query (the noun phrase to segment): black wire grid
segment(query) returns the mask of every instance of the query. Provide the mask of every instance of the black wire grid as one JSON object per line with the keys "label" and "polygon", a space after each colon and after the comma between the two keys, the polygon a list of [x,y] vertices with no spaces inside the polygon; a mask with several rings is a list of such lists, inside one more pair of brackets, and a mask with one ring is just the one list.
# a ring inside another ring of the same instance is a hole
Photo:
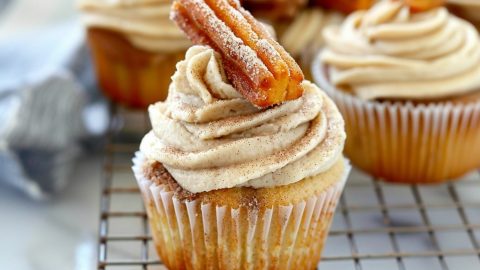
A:
{"label": "black wire grid", "polygon": [[[413,269],[444,270],[451,269],[455,270],[480,269],[480,177],[477,171],[458,181],[437,186],[395,185],[378,182],[354,169],[339,204],[319,268],[324,269],[391,269],[408,270]],[[112,122],[105,151],[104,168],[101,197],[99,235],[98,269],[165,269],[154,251],[147,218],[134,177],[131,171],[131,158],[138,148],[140,139],[150,128],[146,113],[135,113],[113,109]],[[122,120],[123,129],[117,128]]]}

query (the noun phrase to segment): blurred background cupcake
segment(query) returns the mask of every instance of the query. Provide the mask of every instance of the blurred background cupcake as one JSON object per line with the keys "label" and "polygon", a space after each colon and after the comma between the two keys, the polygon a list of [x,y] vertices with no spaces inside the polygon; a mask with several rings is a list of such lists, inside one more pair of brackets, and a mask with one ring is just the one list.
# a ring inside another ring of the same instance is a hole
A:
{"label": "blurred background cupcake", "polygon": [[285,23],[280,35],[279,41],[285,48],[297,61],[301,66],[307,79],[311,79],[310,67],[314,57],[320,48],[324,46],[324,39],[322,33],[324,28],[331,25],[340,25],[343,20],[345,15],[357,10],[367,9],[372,5],[373,0],[337,1],[327,0],[311,0],[308,5],[301,10],[289,21]]}
{"label": "blurred background cupcake", "polygon": [[286,28],[282,34],[279,41],[285,48],[296,60],[300,65],[307,79],[311,79],[310,70],[310,65],[316,53],[324,44],[322,30],[329,25],[339,25],[343,19],[343,14],[332,11],[326,11],[321,8],[313,7],[302,10]]}
{"label": "blurred background cupcake", "polygon": [[375,176],[394,182],[423,183],[434,183],[457,177],[480,166],[480,148],[480,42],[477,30],[469,23],[452,15],[443,7],[430,7],[426,10],[414,12],[400,1],[382,1],[367,11],[361,11],[351,14],[340,27],[329,27],[324,32],[327,45],[311,67],[316,82],[333,97],[345,119],[348,138],[345,152],[355,165]]}
{"label": "blurred background cupcake", "polygon": [[88,41],[94,61],[95,69],[100,87],[109,98],[114,101],[130,107],[143,108],[152,103],[165,99],[168,91],[168,85],[175,69],[175,63],[182,58],[190,43],[183,34],[169,19],[170,0],[120,0],[116,1],[96,0],[82,0],[77,4],[82,13],[82,19],[87,28],[88,36]]}
{"label": "blurred background cupcake", "polygon": [[453,13],[469,21],[477,27],[477,29],[480,29],[480,1],[478,0],[447,0],[449,10]]}
{"label": "blurred background cupcake", "polygon": [[[169,269],[263,269],[266,264],[271,269],[316,269],[336,207],[350,168],[342,153],[345,137],[343,118],[332,101],[312,83],[305,81],[301,84],[305,91],[302,97],[267,109],[257,108],[239,94],[225,77],[220,56],[209,47],[193,46],[187,52],[185,60],[179,63],[171,84],[168,98],[149,107],[152,129],[143,139],[134,162],[134,170],[147,210],[155,243],[161,259]],[[188,71],[201,76],[187,76]],[[204,87],[197,87],[203,81],[207,82]]]}

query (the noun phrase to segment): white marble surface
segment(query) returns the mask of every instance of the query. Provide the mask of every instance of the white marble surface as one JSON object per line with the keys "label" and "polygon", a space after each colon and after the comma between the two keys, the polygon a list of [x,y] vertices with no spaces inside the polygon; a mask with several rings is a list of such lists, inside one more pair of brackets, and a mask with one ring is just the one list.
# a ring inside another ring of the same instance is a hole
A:
{"label": "white marble surface", "polygon": [[96,246],[101,169],[101,155],[81,158],[73,174],[71,183],[64,192],[52,200],[45,202],[32,201],[21,194],[6,187],[0,185],[0,269],[19,270],[58,270],[62,269],[83,270],[94,269],[96,260]]}

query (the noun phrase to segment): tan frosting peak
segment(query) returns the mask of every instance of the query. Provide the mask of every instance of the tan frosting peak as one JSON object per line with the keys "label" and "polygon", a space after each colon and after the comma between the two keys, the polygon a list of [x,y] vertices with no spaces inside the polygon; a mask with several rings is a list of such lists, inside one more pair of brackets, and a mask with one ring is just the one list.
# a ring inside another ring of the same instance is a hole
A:
{"label": "tan frosting peak", "polygon": [[452,15],[443,7],[422,13],[411,14],[408,7],[402,5],[400,1],[381,1],[369,10],[355,12],[348,17],[341,27],[329,27],[324,31],[327,47],[322,54],[322,61],[327,64],[331,83],[341,88],[348,89],[361,98],[367,99],[386,98],[431,99],[463,94],[480,89],[480,42],[477,31],[471,24]]}
{"label": "tan frosting peak", "polygon": [[82,20],[87,26],[104,28],[122,33],[129,39],[132,44],[142,49],[153,52],[170,52],[186,50],[191,44],[184,35],[169,18],[169,13],[171,4],[171,0],[80,0],[78,4],[79,9],[83,11]]}
{"label": "tan frosting peak", "polygon": [[170,86],[167,100],[150,106],[149,111],[153,129],[143,139],[140,148],[147,158],[161,162],[168,171],[184,189],[194,193],[232,187],[247,186],[258,188],[289,184],[327,170],[341,157],[345,136],[342,119],[334,104],[315,86],[307,81],[303,82],[305,93],[303,97],[268,109],[256,108],[243,98],[226,80],[219,55],[210,48],[202,46],[193,46],[187,52],[186,59],[177,64],[177,71]]}

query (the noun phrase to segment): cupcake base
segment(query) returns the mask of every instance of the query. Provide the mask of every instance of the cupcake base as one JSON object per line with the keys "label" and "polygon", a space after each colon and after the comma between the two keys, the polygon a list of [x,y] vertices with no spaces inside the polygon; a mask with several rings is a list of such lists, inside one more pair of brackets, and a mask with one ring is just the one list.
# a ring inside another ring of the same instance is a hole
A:
{"label": "cupcake base", "polygon": [[312,72],[316,83],[328,93],[337,105],[344,118],[346,127],[347,137],[345,148],[345,153],[355,166],[377,177],[389,182],[413,184],[434,184],[454,179],[480,167],[480,110],[480,98],[474,95],[449,102],[419,103],[362,100],[336,89],[330,85],[318,56],[312,66]]}
{"label": "cupcake base", "polygon": [[98,83],[104,94],[114,101],[126,106],[136,108],[146,108],[148,105],[165,99],[168,93],[168,87],[175,69],[176,63],[184,58],[184,51],[180,51],[176,53],[156,53],[144,51],[133,46],[122,34],[109,30],[97,28],[88,28],[88,41],[91,51],[95,67]]}
{"label": "cupcake base", "polygon": [[146,179],[145,168],[153,165],[137,152],[133,169],[143,196],[152,229],[152,233],[159,255],[166,266],[171,270],[182,269],[315,269],[325,242],[335,209],[349,171],[349,165],[342,159],[327,172],[311,178],[286,186],[267,189],[237,188],[200,193],[191,198],[180,189],[158,179],[165,178],[165,171],[160,173],[157,179]]}

